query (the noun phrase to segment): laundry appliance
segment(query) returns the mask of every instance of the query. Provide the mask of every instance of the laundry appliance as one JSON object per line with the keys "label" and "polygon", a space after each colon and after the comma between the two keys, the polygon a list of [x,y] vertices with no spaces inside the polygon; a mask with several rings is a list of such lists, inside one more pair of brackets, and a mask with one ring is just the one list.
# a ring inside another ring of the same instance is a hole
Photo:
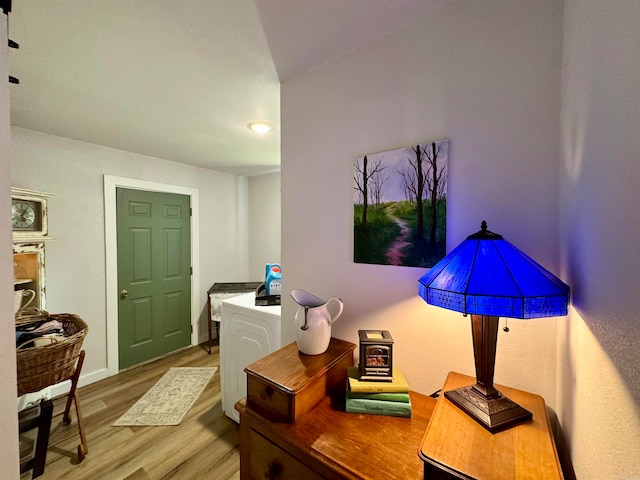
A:
{"label": "laundry appliance", "polygon": [[245,367],[273,352],[281,347],[281,305],[261,306],[256,306],[256,293],[252,292],[223,300],[220,339],[220,367],[222,402],[222,409],[228,417],[239,423],[239,413],[235,410],[234,406],[237,401],[246,396],[246,378]]}

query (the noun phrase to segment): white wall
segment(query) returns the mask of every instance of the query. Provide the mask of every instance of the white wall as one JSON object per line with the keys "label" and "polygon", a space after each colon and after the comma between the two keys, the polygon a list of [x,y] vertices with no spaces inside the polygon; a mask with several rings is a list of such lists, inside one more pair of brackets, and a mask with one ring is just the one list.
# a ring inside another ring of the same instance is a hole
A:
{"label": "white wall", "polygon": [[[457,313],[429,306],[417,296],[417,280],[426,270],[416,268],[353,264],[353,161],[358,155],[389,150],[445,137],[450,140],[448,200],[448,249],[452,249],[487,220],[489,229],[499,233],[551,270],[558,271],[558,177],[562,8],[558,1],[535,1],[451,2],[446,8],[282,84],[282,244],[285,292],[302,287],[323,298],[335,295],[344,299],[345,309],[333,332],[337,337],[357,343],[358,328],[388,328],[395,341],[395,364],[403,370],[413,390],[428,394],[440,388],[449,370],[475,375],[469,319]],[[565,319],[553,319],[509,322],[510,334],[499,333],[495,381],[541,394],[555,408],[556,326]],[[283,342],[293,341],[294,303],[283,295]]]}
{"label": "white wall", "polygon": [[16,363],[14,334],[15,326],[12,309],[13,275],[13,264],[11,254],[11,226],[10,204],[11,200],[10,161],[9,94],[7,59],[7,23],[5,15],[1,15],[0,25],[0,77],[2,81],[0,92],[0,250],[7,253],[0,255],[0,406],[0,445],[0,472],[7,478],[19,478],[18,424],[16,415],[17,405]]}
{"label": "white wall", "polygon": [[640,2],[635,0],[593,1],[583,0],[567,0],[565,4],[561,179],[563,264],[573,289],[573,311],[559,332],[558,381],[559,398],[558,411],[578,479],[640,478],[640,337],[640,315],[636,299],[640,264],[638,245],[640,230],[640,57],[637,50],[640,43]]}
{"label": "white wall", "polygon": [[[639,478],[640,424],[640,327],[634,294],[640,265],[636,240],[640,235],[640,135],[640,57],[636,51],[640,40],[640,4],[635,0],[596,1],[588,0],[521,2],[456,2],[389,35],[282,84],[282,182],[284,289],[305,288],[322,297],[339,294],[345,301],[345,315],[335,324],[334,335],[355,342],[358,328],[386,328],[394,335],[397,361],[413,388],[426,394],[440,387],[449,369],[474,375],[468,321],[453,313],[427,306],[415,294],[419,269],[352,264],[352,161],[356,156],[440,138],[451,140],[448,208],[449,250],[478,228],[480,219],[572,285],[573,305],[568,317],[509,323],[511,334],[500,332],[495,381],[541,394],[559,417],[561,443],[572,461],[577,479]],[[283,341],[293,341],[294,304],[283,295]]]}
{"label": "white wall", "polygon": [[200,202],[200,283],[199,302],[201,338],[206,335],[206,290],[216,281],[240,281],[246,279],[248,274],[248,179],[96,145],[12,127],[12,185],[54,194],[49,203],[49,232],[56,239],[46,244],[47,309],[52,312],[74,312],[88,323],[90,330],[84,344],[87,355],[83,369],[84,378],[107,367],[105,293],[105,248],[103,175],[107,174],[198,189]]}
{"label": "white wall", "polygon": [[265,281],[265,263],[280,263],[281,253],[281,189],[280,172],[273,173],[249,177],[249,239],[250,251],[249,256],[250,274],[248,281]]}

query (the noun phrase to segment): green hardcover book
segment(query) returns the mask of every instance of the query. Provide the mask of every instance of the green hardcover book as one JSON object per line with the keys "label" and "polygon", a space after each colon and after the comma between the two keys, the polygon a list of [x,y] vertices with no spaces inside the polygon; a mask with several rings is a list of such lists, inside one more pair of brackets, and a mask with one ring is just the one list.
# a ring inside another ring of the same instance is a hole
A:
{"label": "green hardcover book", "polygon": [[350,413],[354,413],[403,417],[411,417],[411,403],[385,401],[381,400],[375,400],[346,398],[346,412]]}
{"label": "green hardcover book", "polygon": [[358,399],[380,400],[396,402],[409,403],[410,400],[409,393],[404,393],[382,392],[378,393],[362,392],[355,392],[347,391],[347,398]]}
{"label": "green hardcover book", "polygon": [[363,381],[359,380],[359,371],[358,367],[348,367],[348,391],[362,393],[379,393],[383,392],[390,393],[408,393],[410,389],[408,384],[403,374],[397,368],[393,368],[393,381]]}

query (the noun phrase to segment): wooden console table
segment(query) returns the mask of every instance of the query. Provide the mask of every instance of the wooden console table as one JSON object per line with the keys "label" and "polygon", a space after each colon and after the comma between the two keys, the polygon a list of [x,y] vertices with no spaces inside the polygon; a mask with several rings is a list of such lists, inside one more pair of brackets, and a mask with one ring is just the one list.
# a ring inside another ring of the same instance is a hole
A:
{"label": "wooden console table", "polygon": [[293,424],[270,422],[246,407],[243,399],[235,407],[240,411],[241,459],[240,479],[244,480],[283,479],[299,480],[336,479],[387,479],[418,480],[423,478],[423,465],[418,456],[418,448],[436,402],[433,398],[411,392],[412,418],[403,418],[345,413],[344,396],[325,397],[316,407]]}
{"label": "wooden console table", "polygon": [[[249,399],[239,401],[235,407],[240,413],[240,480],[289,480],[350,479],[385,480],[452,479],[563,479],[544,401],[542,397],[506,387],[498,387],[506,395],[533,413],[532,421],[492,435],[442,396],[437,400],[411,391],[412,417],[406,418],[346,413],[344,387],[346,380],[345,360],[350,359],[354,345],[334,339],[327,353],[320,356],[306,356],[298,352],[295,344],[288,345],[246,368],[250,384]],[[474,378],[451,372],[444,386],[445,390],[473,384]],[[330,395],[323,393],[317,397],[320,403],[310,402],[313,392],[325,391],[328,377],[333,377],[331,383],[337,386],[335,375],[343,370],[340,386]],[[293,405],[304,398],[302,407],[279,409],[275,405]],[[285,397],[293,401],[282,402]]]}
{"label": "wooden console table", "polygon": [[[443,396],[439,398],[420,448],[420,457],[424,460],[425,479],[479,479],[502,480],[525,479],[562,479],[563,476],[544,400],[541,396],[506,387],[496,385],[496,388],[509,398],[533,413],[533,420],[500,432],[492,434]],[[443,392],[475,383],[475,378],[451,372],[444,385]]]}
{"label": "wooden console table", "polygon": [[273,408],[259,409],[261,398],[268,406],[280,394],[268,391],[281,381],[284,385],[281,391],[289,391],[288,385],[299,391],[303,383],[305,386],[297,396],[309,398],[304,392],[317,390],[317,385],[322,385],[322,391],[327,378],[312,372],[320,371],[318,363],[334,364],[337,358],[348,358],[352,365],[352,351],[355,346],[338,340],[334,350],[334,338],[327,353],[320,356],[307,356],[298,353],[294,343],[247,367],[248,378],[270,379],[265,390],[249,388],[249,400],[241,400],[235,405],[240,414],[240,476],[241,480],[288,479],[296,480],[339,479],[390,479],[417,480],[423,478],[423,465],[418,455],[418,448],[436,403],[435,399],[411,391],[412,418],[403,418],[345,413],[346,368],[341,362],[340,367],[329,372],[329,378],[339,372],[341,377],[332,395],[323,394],[317,404],[303,414],[295,416],[295,424],[283,419],[275,421],[273,415],[279,411]]}

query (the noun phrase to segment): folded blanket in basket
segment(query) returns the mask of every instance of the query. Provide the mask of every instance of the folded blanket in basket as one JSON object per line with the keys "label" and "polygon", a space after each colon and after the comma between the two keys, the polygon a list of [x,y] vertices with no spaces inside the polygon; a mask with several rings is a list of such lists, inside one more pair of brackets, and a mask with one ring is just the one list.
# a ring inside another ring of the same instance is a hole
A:
{"label": "folded blanket in basket", "polygon": [[36,338],[51,335],[64,335],[64,329],[62,323],[57,320],[44,320],[37,322],[23,325],[16,327],[16,347],[17,347],[31,341]]}

